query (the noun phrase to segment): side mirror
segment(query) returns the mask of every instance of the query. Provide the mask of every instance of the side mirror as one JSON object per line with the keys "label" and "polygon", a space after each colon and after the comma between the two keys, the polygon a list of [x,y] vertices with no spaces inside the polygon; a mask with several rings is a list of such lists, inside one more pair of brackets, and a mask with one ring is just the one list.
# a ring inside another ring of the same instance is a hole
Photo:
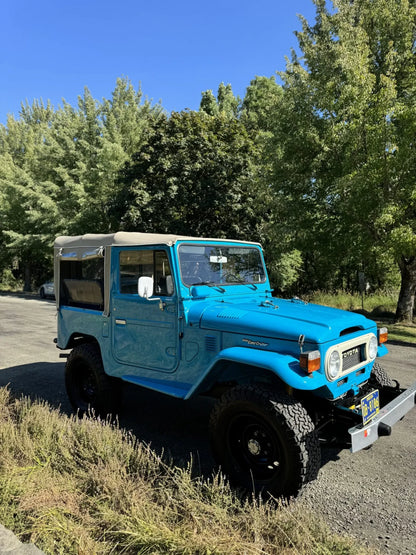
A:
{"label": "side mirror", "polygon": [[139,278],[138,283],[138,295],[141,297],[148,299],[153,296],[153,277],[143,276]]}

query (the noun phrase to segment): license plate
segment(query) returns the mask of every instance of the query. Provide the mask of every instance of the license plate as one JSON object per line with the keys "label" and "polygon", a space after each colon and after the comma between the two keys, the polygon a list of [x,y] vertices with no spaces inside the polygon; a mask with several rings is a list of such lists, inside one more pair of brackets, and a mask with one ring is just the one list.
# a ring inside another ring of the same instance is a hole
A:
{"label": "license plate", "polygon": [[364,425],[368,423],[372,418],[378,414],[380,408],[379,395],[379,390],[374,390],[368,395],[361,399],[361,407],[363,423]]}

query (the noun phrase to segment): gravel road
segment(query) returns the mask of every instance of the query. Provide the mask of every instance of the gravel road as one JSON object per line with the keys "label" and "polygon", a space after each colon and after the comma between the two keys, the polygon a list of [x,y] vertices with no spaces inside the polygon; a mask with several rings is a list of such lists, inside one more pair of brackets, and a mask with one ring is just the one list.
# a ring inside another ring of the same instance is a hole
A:
{"label": "gravel road", "polygon": [[[347,533],[357,538],[365,545],[370,545],[387,554],[416,554],[416,408],[394,427],[392,436],[379,439],[369,450],[353,454],[346,450],[325,449],[323,453],[323,465],[317,480],[308,486],[298,502],[306,504],[323,517],[334,531]],[[0,387],[8,384],[13,393],[43,399],[66,413],[71,412],[64,385],[64,365],[52,340],[56,335],[54,302],[8,295],[0,295]],[[211,405],[209,400],[200,398],[186,402],[168,398],[125,383],[123,410],[120,416],[120,425],[133,431],[139,439],[151,444],[158,451],[164,450],[179,465],[187,463],[191,452],[196,469],[210,476],[214,466],[207,441],[207,418]],[[410,346],[389,345],[389,353],[382,361],[384,368],[404,387],[416,381],[416,347]]]}

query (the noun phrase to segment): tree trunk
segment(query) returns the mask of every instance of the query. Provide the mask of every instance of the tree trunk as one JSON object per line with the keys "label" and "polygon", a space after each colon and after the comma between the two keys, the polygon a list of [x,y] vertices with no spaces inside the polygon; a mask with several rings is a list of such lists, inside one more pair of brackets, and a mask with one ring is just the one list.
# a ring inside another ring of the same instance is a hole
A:
{"label": "tree trunk", "polygon": [[399,262],[399,266],[401,274],[401,287],[396,312],[396,321],[407,322],[412,322],[413,318],[413,312],[415,300],[416,284],[416,257],[412,257],[406,258],[402,256]]}
{"label": "tree trunk", "polygon": [[31,276],[32,278],[31,265],[27,262],[24,267],[24,286],[23,290],[26,291],[30,292],[31,290]]}

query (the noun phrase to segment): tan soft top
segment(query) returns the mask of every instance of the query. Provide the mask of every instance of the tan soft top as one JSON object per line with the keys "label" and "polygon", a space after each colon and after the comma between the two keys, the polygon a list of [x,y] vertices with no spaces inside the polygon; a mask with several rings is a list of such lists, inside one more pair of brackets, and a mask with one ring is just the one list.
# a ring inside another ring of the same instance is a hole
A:
{"label": "tan soft top", "polygon": [[[88,234],[76,236],[63,236],[57,237],[54,243],[55,252],[54,263],[55,294],[57,306],[59,306],[60,280],[60,259],[73,260],[83,260],[104,255],[105,248],[115,246],[165,245],[172,246],[179,240],[202,241],[229,242],[257,245],[259,244],[245,241],[236,241],[225,239],[213,239],[167,234],[142,233],[138,232],[119,232],[110,234]],[[104,279],[104,314],[109,314],[109,279]],[[111,262],[110,257],[106,255],[105,260],[105,275],[109,276]]]}
{"label": "tan soft top", "polygon": [[[170,234],[163,234],[132,232],[119,232],[110,234],[88,234],[76,236],[63,236],[57,237],[54,243],[55,248],[103,247],[115,245],[158,245],[162,244],[171,246],[179,240],[196,240],[219,241],[233,241],[226,239],[218,239],[194,237]],[[251,243],[246,241],[234,241],[239,243]]]}
{"label": "tan soft top", "polygon": [[162,244],[171,245],[180,239],[195,239],[195,238],[170,234],[162,234],[131,232],[118,232],[110,234],[88,234],[76,236],[63,236],[57,237],[54,244],[55,248],[80,247],[101,247],[116,245],[141,245]]}

